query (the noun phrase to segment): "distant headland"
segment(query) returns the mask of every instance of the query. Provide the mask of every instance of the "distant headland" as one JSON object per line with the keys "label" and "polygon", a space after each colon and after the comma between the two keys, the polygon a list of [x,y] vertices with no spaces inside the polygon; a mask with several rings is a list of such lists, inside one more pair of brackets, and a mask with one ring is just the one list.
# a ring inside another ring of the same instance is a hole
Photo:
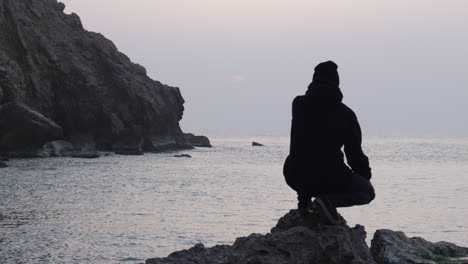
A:
{"label": "distant headland", "polygon": [[[179,88],[169,86],[149,78],[144,67],[133,62],[124,54],[120,52],[112,42],[99,33],[90,32],[84,29],[77,14],[64,14],[65,5],[55,0],[22,1],[0,0],[0,156],[15,157],[58,156],[65,155],[72,156],[95,157],[96,150],[108,151],[123,154],[142,154],[146,152],[181,149],[189,149],[195,146],[211,146],[207,138],[183,133],[179,125],[184,109],[184,101]],[[52,142],[44,149],[46,142]]]}

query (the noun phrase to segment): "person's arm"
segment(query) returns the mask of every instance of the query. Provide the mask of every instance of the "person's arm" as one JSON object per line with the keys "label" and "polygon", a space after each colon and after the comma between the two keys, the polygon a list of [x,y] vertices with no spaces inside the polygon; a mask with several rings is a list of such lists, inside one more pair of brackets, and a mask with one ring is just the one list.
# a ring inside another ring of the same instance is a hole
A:
{"label": "person's arm", "polygon": [[296,153],[296,145],[297,139],[299,135],[299,130],[298,125],[299,125],[296,119],[297,119],[298,104],[299,98],[297,97],[293,100],[292,105],[292,114],[291,125],[290,144],[290,155],[293,155],[291,154]]}
{"label": "person's arm", "polygon": [[351,112],[349,132],[348,130],[345,137],[345,142],[344,149],[346,156],[347,162],[353,171],[360,175],[369,180],[372,176],[368,158],[364,153],[361,146],[362,142],[362,138],[361,129],[359,123],[355,114]]}

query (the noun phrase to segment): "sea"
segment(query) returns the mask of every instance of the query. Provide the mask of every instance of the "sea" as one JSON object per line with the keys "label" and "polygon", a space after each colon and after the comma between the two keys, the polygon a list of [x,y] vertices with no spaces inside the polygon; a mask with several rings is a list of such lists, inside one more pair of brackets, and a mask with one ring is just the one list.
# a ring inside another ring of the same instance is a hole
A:
{"label": "sea", "polygon": [[[258,136],[211,137],[213,148],[197,148],[193,150],[159,153],[148,153],[142,156],[110,155],[95,159],[59,158],[31,159],[14,159],[7,162],[8,168],[0,169],[0,263],[143,263],[149,258],[166,256],[176,250],[187,249],[200,242],[209,247],[219,244],[232,244],[236,238],[255,233],[268,233],[282,215],[297,207],[296,194],[285,183],[281,169],[289,149],[288,136]],[[370,137],[364,139],[363,147],[370,160],[373,173],[372,182],[376,190],[376,199],[369,205],[338,209],[352,227],[357,224],[365,226],[369,244],[376,229],[389,229],[405,232],[408,237],[418,236],[430,241],[449,241],[468,248],[468,138],[418,138]],[[265,147],[252,147],[252,141],[261,142]],[[192,158],[176,158],[176,154],[189,154]]]}

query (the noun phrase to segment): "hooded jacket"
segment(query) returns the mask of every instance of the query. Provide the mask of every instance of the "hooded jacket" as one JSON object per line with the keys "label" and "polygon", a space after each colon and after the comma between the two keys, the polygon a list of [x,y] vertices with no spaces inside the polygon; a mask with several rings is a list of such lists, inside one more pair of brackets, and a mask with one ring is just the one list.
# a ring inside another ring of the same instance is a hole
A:
{"label": "hooded jacket", "polygon": [[[290,151],[285,163],[283,172],[288,185],[298,192],[306,193],[316,197],[323,194],[342,192],[350,182],[353,171],[370,181],[371,175],[368,158],[363,152],[361,146],[361,130],[355,113],[341,101],[343,97],[337,83],[320,83],[312,82],[306,94],[295,98],[292,105],[292,117]],[[344,163],[343,145],[348,166]]]}

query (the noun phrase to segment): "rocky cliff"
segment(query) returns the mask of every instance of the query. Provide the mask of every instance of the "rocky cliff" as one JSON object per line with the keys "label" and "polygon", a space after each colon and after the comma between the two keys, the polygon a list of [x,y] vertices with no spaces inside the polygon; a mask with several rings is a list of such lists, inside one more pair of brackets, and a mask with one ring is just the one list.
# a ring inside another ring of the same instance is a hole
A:
{"label": "rocky cliff", "polygon": [[[0,0],[0,105],[12,102],[23,104],[52,120],[63,129],[63,137],[78,146],[84,145],[119,152],[134,152],[163,150],[169,148],[186,148],[191,146],[178,126],[184,111],[184,101],[178,88],[172,87],[153,80],[147,76],[145,68],[130,61],[128,57],[119,51],[112,42],[100,34],[87,31],[83,27],[77,14],[64,14],[65,5],[54,0]],[[0,124],[0,138],[2,131],[5,124]]]}

